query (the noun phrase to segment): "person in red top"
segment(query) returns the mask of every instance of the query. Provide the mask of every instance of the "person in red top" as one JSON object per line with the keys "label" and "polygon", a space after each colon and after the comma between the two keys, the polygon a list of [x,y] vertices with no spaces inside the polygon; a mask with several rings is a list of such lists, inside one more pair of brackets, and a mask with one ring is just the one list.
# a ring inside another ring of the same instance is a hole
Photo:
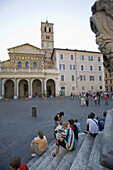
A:
{"label": "person in red top", "polygon": [[20,157],[14,157],[10,162],[10,169],[13,170],[29,170],[26,164],[22,163],[21,165],[21,161]]}
{"label": "person in red top", "polygon": [[108,94],[106,94],[105,97],[105,106],[107,104],[108,106]]}

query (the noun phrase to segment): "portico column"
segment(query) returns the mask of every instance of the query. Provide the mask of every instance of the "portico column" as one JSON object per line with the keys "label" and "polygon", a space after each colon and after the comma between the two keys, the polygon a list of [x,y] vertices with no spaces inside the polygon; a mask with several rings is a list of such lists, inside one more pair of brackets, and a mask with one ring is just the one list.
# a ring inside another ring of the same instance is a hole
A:
{"label": "portico column", "polygon": [[29,82],[28,87],[29,98],[32,98],[32,87],[31,78],[29,78]]}
{"label": "portico column", "polygon": [[45,78],[43,78],[43,92],[46,91],[46,87]]}
{"label": "portico column", "polygon": [[15,79],[14,84],[14,99],[15,99],[19,98],[17,96],[17,79]]}
{"label": "portico column", "polygon": [[2,79],[0,79],[0,99],[2,99]]}

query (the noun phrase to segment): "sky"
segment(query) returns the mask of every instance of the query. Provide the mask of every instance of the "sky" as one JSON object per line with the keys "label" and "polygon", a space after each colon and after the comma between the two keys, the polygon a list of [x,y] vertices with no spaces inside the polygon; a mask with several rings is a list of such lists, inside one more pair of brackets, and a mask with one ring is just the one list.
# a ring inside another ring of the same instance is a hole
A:
{"label": "sky", "polygon": [[98,52],[99,51],[95,41],[95,34],[91,31],[90,24],[90,17],[92,16],[91,7],[96,0],[15,0],[0,0],[0,56],[0,61],[4,61],[9,59],[8,50],[6,49],[13,47],[27,43],[28,43],[41,49],[41,22],[46,22],[47,18],[49,23],[54,23],[54,48],[73,49],[81,50],[92,51]]}

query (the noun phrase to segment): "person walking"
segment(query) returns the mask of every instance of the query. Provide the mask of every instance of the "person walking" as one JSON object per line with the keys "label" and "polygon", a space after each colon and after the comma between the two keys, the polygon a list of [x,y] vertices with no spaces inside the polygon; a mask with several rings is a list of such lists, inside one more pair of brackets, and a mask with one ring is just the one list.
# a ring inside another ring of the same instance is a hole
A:
{"label": "person walking", "polygon": [[108,94],[106,94],[105,97],[105,105],[108,105]]}

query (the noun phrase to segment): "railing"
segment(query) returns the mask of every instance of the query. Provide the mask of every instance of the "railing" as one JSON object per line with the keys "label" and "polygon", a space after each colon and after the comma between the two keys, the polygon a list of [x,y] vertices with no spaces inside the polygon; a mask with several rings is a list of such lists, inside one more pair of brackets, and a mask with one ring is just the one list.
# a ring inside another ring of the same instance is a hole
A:
{"label": "railing", "polygon": [[14,73],[14,72],[17,73],[22,73],[20,72],[25,73],[46,73],[44,72],[49,73],[58,73],[60,72],[56,69],[52,69],[54,68],[51,69],[47,69],[39,70],[37,68],[35,69],[27,68],[29,69],[20,68],[22,69],[13,68],[15,69],[9,68],[0,68],[0,72],[5,73],[5,72]]}

